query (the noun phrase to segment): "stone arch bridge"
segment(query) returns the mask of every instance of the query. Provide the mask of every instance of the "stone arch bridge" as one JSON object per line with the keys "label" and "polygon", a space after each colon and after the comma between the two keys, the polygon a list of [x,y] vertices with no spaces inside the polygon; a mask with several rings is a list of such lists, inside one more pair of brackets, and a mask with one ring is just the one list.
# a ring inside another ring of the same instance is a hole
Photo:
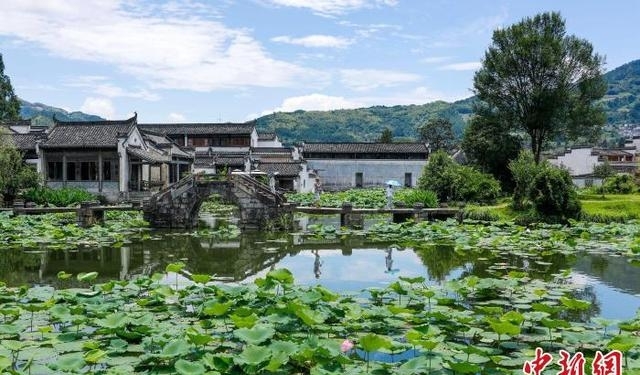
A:
{"label": "stone arch bridge", "polygon": [[265,184],[247,174],[231,174],[228,179],[219,180],[212,176],[201,174],[197,174],[189,176],[150,197],[143,204],[144,219],[149,222],[152,227],[161,228],[192,228],[197,226],[198,220],[198,214],[202,203],[212,194],[218,194],[223,201],[237,205],[240,212],[240,219],[238,225],[242,230],[255,230],[264,228],[269,221],[277,220],[283,215],[293,215],[288,205],[284,203],[284,198],[280,193],[274,192]]}

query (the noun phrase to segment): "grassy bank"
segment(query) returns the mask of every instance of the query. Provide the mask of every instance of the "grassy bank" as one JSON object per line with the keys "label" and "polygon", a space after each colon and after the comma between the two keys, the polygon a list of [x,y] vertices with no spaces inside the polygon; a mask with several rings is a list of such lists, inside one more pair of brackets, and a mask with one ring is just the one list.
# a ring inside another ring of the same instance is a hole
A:
{"label": "grassy bank", "polygon": [[[618,222],[636,219],[640,219],[640,194],[609,194],[605,195],[581,194],[579,198],[582,205],[582,220],[586,221],[605,222]],[[501,201],[497,205],[488,206],[468,205],[465,209],[465,216],[470,219],[485,220],[510,220],[521,221],[531,214],[528,212],[514,211],[511,207],[511,199]]]}

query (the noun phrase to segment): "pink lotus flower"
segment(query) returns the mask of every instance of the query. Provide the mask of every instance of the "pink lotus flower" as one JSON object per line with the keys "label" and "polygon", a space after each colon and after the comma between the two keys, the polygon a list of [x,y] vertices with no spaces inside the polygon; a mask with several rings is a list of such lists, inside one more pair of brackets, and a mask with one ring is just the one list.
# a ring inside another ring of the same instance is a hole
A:
{"label": "pink lotus flower", "polygon": [[341,347],[341,351],[343,352],[347,352],[351,350],[354,346],[353,342],[347,339],[346,339],[342,342]]}

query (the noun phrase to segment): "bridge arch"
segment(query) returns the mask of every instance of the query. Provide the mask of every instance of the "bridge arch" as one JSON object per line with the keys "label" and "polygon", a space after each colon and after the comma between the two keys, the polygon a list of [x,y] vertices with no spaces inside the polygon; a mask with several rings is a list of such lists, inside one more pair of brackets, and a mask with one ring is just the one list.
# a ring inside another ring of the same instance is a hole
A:
{"label": "bridge arch", "polygon": [[143,205],[144,218],[154,228],[192,228],[197,226],[199,210],[203,202],[211,195],[215,193],[221,196],[223,200],[236,204],[239,208],[240,214],[239,227],[243,230],[255,230],[263,228],[268,221],[276,219],[281,215],[291,214],[284,203],[284,197],[280,194],[272,191],[268,186],[247,174],[233,174],[227,179],[221,180],[214,177],[202,174],[197,174],[189,176],[150,197]]}

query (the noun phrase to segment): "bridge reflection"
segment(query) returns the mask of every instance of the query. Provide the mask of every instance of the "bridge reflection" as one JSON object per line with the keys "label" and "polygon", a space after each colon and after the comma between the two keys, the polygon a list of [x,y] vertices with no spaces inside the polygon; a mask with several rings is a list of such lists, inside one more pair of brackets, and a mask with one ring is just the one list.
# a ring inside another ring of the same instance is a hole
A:
{"label": "bridge reflection", "polygon": [[[426,275],[433,283],[472,274],[479,276],[495,276],[494,270],[496,262],[501,262],[515,269],[526,269],[537,278],[558,273],[560,269],[571,268],[577,273],[596,279],[609,286],[632,295],[640,295],[640,268],[630,265],[625,259],[602,255],[567,256],[562,254],[554,254],[537,263],[511,254],[502,254],[499,259],[470,252],[457,252],[450,246],[421,244],[412,249],[393,251],[393,260],[386,251],[391,244],[369,244],[365,237],[352,236],[344,238],[321,239],[307,236],[286,234],[279,236],[266,234],[244,235],[235,240],[227,241],[180,232],[155,232],[150,239],[126,244],[119,248],[105,247],[56,250],[44,248],[27,251],[16,249],[5,249],[0,260],[0,279],[10,285],[33,284],[47,284],[68,287],[77,283],[75,277],[62,283],[55,277],[59,271],[77,274],[81,272],[98,271],[100,283],[112,279],[124,279],[164,272],[167,264],[178,261],[184,262],[188,271],[192,273],[213,275],[214,280],[226,282],[239,282],[260,276],[274,267],[291,267],[300,282],[333,284],[344,290],[369,286],[403,275]],[[390,272],[399,268],[398,274]]]}

